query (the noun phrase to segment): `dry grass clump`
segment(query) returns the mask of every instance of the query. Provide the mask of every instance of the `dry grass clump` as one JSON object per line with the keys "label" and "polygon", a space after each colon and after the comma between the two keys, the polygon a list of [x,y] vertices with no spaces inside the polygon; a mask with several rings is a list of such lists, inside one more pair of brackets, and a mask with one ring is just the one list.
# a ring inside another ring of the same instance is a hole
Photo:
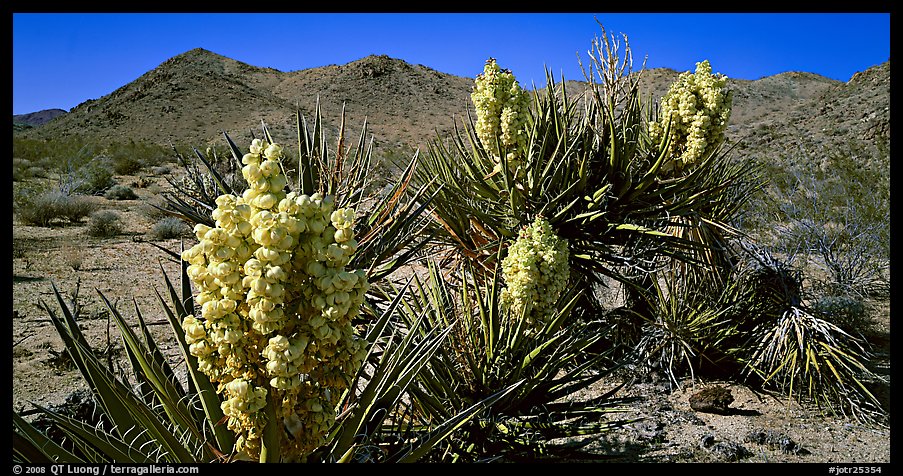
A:
{"label": "dry grass clump", "polygon": [[88,216],[95,210],[95,206],[88,198],[81,195],[70,195],[58,190],[41,191],[29,190],[20,190],[14,196],[14,210],[19,221],[24,224],[38,226],[48,226],[64,223],[78,223],[84,218]]}
{"label": "dry grass clump", "polygon": [[177,238],[190,235],[192,231],[190,227],[183,221],[174,217],[165,217],[156,222],[153,226],[149,236],[156,240],[163,240]]}
{"label": "dry grass clump", "polygon": [[137,194],[133,191],[131,187],[122,185],[115,185],[109,189],[105,192],[104,197],[110,200],[134,200],[138,199]]}
{"label": "dry grass clump", "polygon": [[109,210],[100,210],[91,215],[88,227],[88,234],[93,237],[104,238],[114,237],[122,232],[122,226],[120,216],[116,212]]}

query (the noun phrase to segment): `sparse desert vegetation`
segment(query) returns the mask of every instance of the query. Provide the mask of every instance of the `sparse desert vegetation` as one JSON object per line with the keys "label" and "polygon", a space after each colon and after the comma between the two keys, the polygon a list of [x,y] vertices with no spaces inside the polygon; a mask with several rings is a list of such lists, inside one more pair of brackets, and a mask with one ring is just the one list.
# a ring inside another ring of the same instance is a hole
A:
{"label": "sparse desert vegetation", "polygon": [[[13,337],[14,454],[23,460],[42,454],[63,460],[226,461],[684,461],[889,462],[890,138],[879,114],[859,125],[843,122],[818,136],[800,132],[828,116],[820,107],[881,109],[889,98],[889,68],[879,67],[843,84],[800,74],[743,83],[719,77],[703,66],[694,72],[618,73],[619,58],[605,31],[593,48],[584,83],[567,82],[534,92],[516,88],[514,75],[490,61],[475,81],[436,74],[384,57],[369,57],[349,65],[287,74],[262,70],[196,50],[172,59],[112,96],[84,105],[48,124],[13,133]],[[173,87],[160,77],[194,77],[197,68],[222,64],[236,78],[245,70],[273,79],[278,92],[303,81],[360,89],[360,82],[388,81],[388,96],[349,103],[347,130],[335,128],[345,116],[282,115],[284,96],[261,108],[264,123],[254,129],[245,113],[242,133],[213,136],[207,129],[237,127],[227,93],[211,99],[218,81],[211,72],[206,91],[181,82],[207,108],[222,106],[222,115],[201,114],[172,148],[151,143],[144,123],[125,144],[61,134],[61,129],[86,120],[96,132],[120,134],[128,112],[106,128],[96,113],[147,109],[150,86]],[[456,130],[418,117],[401,125],[372,114],[373,128],[353,129],[363,107],[392,105],[443,121],[464,117],[462,93],[472,109]],[[661,97],[700,100],[687,123],[712,127],[668,129],[687,109],[668,110]],[[420,85],[459,107],[445,117],[425,104]],[[783,106],[756,103],[766,92]],[[686,144],[687,134],[712,140]],[[35,411],[29,401],[59,410]],[[795,97],[779,96],[791,82]]]}

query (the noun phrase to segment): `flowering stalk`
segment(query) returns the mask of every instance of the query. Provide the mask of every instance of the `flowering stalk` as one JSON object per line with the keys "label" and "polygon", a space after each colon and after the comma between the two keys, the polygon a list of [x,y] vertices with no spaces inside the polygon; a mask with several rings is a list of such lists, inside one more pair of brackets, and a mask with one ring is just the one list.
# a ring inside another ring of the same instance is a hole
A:
{"label": "flowering stalk", "polygon": [[[358,246],[353,234],[354,210],[334,208],[333,197],[315,193],[311,196],[285,192],[286,180],[281,168],[282,146],[255,139],[242,159],[242,172],[249,186],[241,196],[221,195],[212,216],[216,226],[195,225],[195,233],[200,243],[182,253],[190,280],[200,289],[195,301],[201,306],[200,316],[188,316],[182,322],[190,352],[198,358],[199,367],[218,387],[229,428],[237,434],[236,451],[273,460],[273,451],[278,450],[283,460],[298,460],[325,442],[326,432],[335,420],[335,407],[365,356],[364,340],[355,335],[351,321],[360,311],[368,285],[365,272],[344,270]],[[266,448],[266,455],[261,455],[261,438],[272,431],[277,424],[279,448]],[[268,404],[276,410],[265,411]]]}
{"label": "flowering stalk", "polygon": [[527,95],[517,82],[513,74],[508,70],[501,70],[495,59],[491,58],[486,61],[483,73],[477,76],[471,98],[475,108],[477,119],[475,126],[475,131],[483,146],[496,160],[496,171],[500,170],[501,162],[498,150],[507,151],[506,158],[510,170],[514,171],[522,158],[518,156],[518,151],[524,147],[526,142],[526,122],[529,112],[529,101]]}
{"label": "flowering stalk", "polygon": [[556,236],[548,221],[542,217],[537,217],[531,225],[523,228],[520,232],[518,238],[508,249],[508,254],[502,262],[502,271],[506,288],[502,290],[500,297],[502,307],[512,319],[523,317],[531,330],[537,331],[544,326],[548,317],[554,313],[556,304],[560,296],[565,289],[569,278],[568,241]]}
{"label": "flowering stalk", "polygon": [[709,60],[697,63],[695,73],[683,72],[670,87],[668,92],[661,100],[661,119],[648,125],[650,136],[655,144],[664,142],[667,136],[670,140],[668,154],[671,159],[663,164],[661,171],[665,173],[680,173],[686,168],[692,166],[721,145],[724,139],[724,133],[731,114],[732,102],[731,93],[725,89],[727,78],[719,74],[712,74]]}

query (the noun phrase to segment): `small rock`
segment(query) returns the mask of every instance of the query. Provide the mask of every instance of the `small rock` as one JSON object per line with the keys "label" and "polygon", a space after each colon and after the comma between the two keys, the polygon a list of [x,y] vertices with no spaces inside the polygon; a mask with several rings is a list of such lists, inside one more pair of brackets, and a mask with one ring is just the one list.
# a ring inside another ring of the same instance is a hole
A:
{"label": "small rock", "polygon": [[657,421],[650,421],[646,420],[633,424],[632,426],[635,433],[636,437],[642,440],[656,440],[663,437],[665,425],[661,422]]}
{"label": "small rock", "polygon": [[749,442],[768,446],[772,448],[778,449],[785,454],[807,454],[807,451],[785,434],[771,430],[759,429],[755,429],[746,435],[744,442]]}
{"label": "small rock", "polygon": [[740,444],[732,442],[717,442],[709,449],[715,456],[724,461],[738,461],[753,454]]}
{"label": "small rock", "polygon": [[699,417],[696,413],[687,411],[681,411],[677,412],[675,418],[677,421],[684,422],[694,425],[699,426],[706,426],[706,422]]}
{"label": "small rock", "polygon": [[715,443],[715,439],[714,435],[710,434],[706,434],[701,437],[699,444],[701,448],[708,448],[713,446]]}
{"label": "small rock", "polygon": [[728,414],[730,410],[729,405],[734,401],[734,397],[729,389],[718,386],[705,389],[693,395],[689,398],[689,402],[692,409],[698,412],[721,414]]}

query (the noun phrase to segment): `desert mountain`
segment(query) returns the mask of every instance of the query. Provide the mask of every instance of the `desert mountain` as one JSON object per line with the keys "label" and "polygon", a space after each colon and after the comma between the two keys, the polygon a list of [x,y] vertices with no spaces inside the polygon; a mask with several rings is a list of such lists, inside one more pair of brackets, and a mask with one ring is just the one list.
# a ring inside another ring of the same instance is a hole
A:
{"label": "desert mountain", "polygon": [[348,134],[356,139],[365,119],[377,144],[396,145],[417,143],[425,138],[423,134],[436,130],[448,133],[453,126],[454,116],[461,114],[467,104],[473,81],[384,56],[370,56],[345,65],[333,65],[291,72],[253,66],[201,49],[195,49],[172,58],[130,83],[99,99],[85,101],[51,124],[25,134],[43,137],[79,135],[109,140],[147,140],[165,144],[170,142],[197,145],[222,140],[221,130],[234,138],[244,140],[264,121],[275,135],[290,140],[294,137],[296,109],[310,120],[319,101],[324,120],[337,128],[344,104]]}
{"label": "desert mountain", "polygon": [[13,124],[22,124],[30,126],[35,126],[42,125],[59,116],[66,113],[66,111],[62,109],[48,109],[30,113],[17,115],[13,115]]}
{"label": "desert mountain", "polygon": [[[294,141],[294,115],[297,108],[309,120],[318,102],[333,134],[345,108],[347,133],[355,140],[365,119],[378,147],[421,147],[438,134],[445,135],[468,114],[473,78],[454,76],[385,56],[369,56],[344,65],[333,65],[288,72],[248,65],[202,49],[195,49],[171,58],[132,82],[99,99],[87,101],[45,125],[15,133],[33,137],[92,136],[107,140],[142,140],[200,146],[222,140],[221,130],[244,143],[264,120],[279,140]],[[727,140],[738,143],[743,154],[764,157],[783,153],[790,148],[889,138],[889,103],[890,63],[885,63],[856,74],[847,83],[804,72],[789,72],[754,80],[728,80],[735,101]],[[646,98],[660,98],[680,73],[670,68],[642,70],[640,85]],[[587,83],[570,80],[566,84],[569,94],[580,94]],[[481,71],[481,64],[474,65],[475,75]]]}

